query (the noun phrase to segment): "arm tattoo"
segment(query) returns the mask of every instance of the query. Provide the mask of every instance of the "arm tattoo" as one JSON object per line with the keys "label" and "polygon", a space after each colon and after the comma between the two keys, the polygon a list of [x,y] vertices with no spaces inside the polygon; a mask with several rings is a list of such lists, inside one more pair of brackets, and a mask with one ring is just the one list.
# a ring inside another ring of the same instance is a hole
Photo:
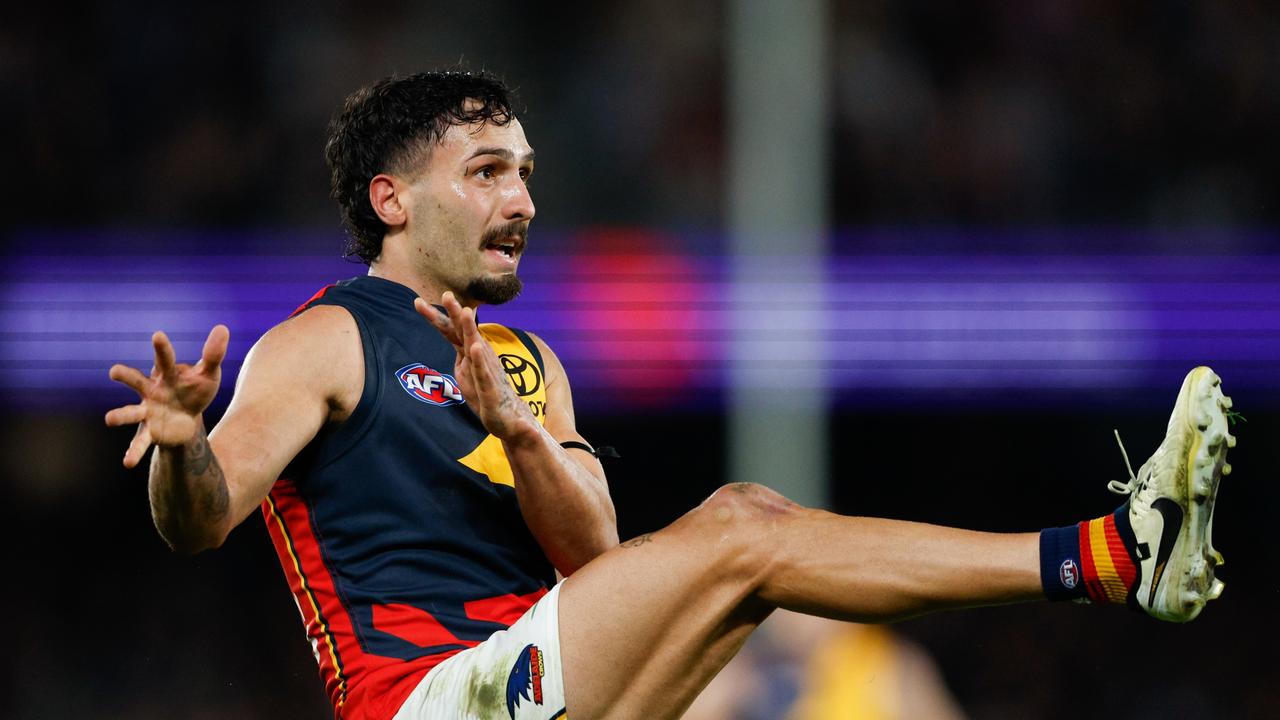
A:
{"label": "arm tattoo", "polygon": [[626,548],[635,548],[653,541],[653,533],[647,533],[620,544],[621,547]]}
{"label": "arm tattoo", "polygon": [[183,466],[185,471],[192,476],[197,477],[204,475],[212,462],[213,456],[206,436],[202,433],[196,438],[194,443],[183,447]]}
{"label": "arm tattoo", "polygon": [[153,519],[160,533],[175,549],[187,546],[206,533],[207,528],[221,525],[230,509],[229,491],[219,464],[210,447],[206,433],[202,429],[191,442],[181,448],[163,449],[157,447],[153,461],[149,490]]}
{"label": "arm tattoo", "polygon": [[212,452],[206,433],[201,432],[192,444],[183,447],[183,464],[184,474],[193,481],[194,504],[198,504],[199,510],[211,517],[219,518],[229,510],[229,494],[221,469]]}

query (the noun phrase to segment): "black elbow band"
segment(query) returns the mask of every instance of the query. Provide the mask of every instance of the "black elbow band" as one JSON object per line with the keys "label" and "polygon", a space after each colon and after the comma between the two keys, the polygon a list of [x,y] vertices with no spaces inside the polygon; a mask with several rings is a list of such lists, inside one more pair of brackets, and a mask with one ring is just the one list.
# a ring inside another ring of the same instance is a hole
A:
{"label": "black elbow band", "polygon": [[577,449],[582,450],[590,454],[597,459],[608,457],[609,458],[620,458],[618,452],[612,446],[603,446],[599,448],[593,448],[589,445],[585,443],[574,441],[566,441],[559,444],[566,449]]}

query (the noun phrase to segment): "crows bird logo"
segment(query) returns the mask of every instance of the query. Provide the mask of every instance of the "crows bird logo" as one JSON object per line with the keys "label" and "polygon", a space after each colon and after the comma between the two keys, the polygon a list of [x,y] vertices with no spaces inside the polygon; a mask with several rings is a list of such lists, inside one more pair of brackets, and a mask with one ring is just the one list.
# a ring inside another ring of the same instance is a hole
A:
{"label": "crows bird logo", "polygon": [[519,654],[509,676],[506,693],[507,705],[510,717],[515,720],[515,711],[522,699],[529,700],[540,706],[543,702],[542,679],[545,673],[543,662],[543,653],[534,644],[529,644]]}

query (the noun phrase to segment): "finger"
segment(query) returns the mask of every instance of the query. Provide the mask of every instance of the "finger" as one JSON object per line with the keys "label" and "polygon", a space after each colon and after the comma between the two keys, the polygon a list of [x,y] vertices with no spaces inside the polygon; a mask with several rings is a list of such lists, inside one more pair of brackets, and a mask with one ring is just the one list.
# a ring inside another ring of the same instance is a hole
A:
{"label": "finger", "polygon": [[462,311],[463,340],[468,348],[473,363],[486,369],[491,373],[490,361],[496,358],[487,342],[481,334],[475,321],[475,309],[467,308]]}
{"label": "finger", "polygon": [[158,331],[151,336],[155,357],[155,367],[161,376],[168,378],[173,377],[176,373],[176,359],[172,345],[163,331]]}
{"label": "finger", "polygon": [[471,344],[470,338],[475,330],[474,309],[463,307],[452,292],[445,292],[442,297],[442,303],[447,310],[456,340],[456,344],[466,346]]}
{"label": "finger", "polygon": [[[472,376],[486,389],[500,387],[497,383],[503,382],[506,377],[500,362],[493,348],[478,330],[472,316],[470,337],[467,347]],[[468,310],[473,316],[475,311]]]}
{"label": "finger", "polygon": [[461,336],[463,329],[464,309],[455,296],[451,291],[447,291],[442,296],[442,304],[445,308],[453,327]]}
{"label": "finger", "polygon": [[486,391],[495,386],[495,378],[490,360],[491,350],[483,339],[468,344],[468,351],[472,377],[478,391]]}
{"label": "finger", "polygon": [[123,460],[125,468],[131,468],[136,467],[151,445],[151,436],[145,424],[139,426],[126,452]]}
{"label": "finger", "polygon": [[415,297],[413,303],[415,310],[426,319],[434,326],[439,327],[439,324],[436,318],[436,309],[420,297]]}
{"label": "finger", "polygon": [[109,371],[109,378],[114,381],[119,382],[129,387],[141,395],[145,396],[146,392],[147,384],[149,380],[140,370],[121,364],[116,364],[111,367]]}
{"label": "finger", "polygon": [[218,324],[211,331],[203,347],[201,360],[198,364],[201,372],[208,376],[213,375],[219,368],[226,355],[229,343],[229,330],[224,324]]}
{"label": "finger", "polygon": [[482,341],[475,318],[475,310],[471,308],[460,308],[460,323],[462,339],[465,344],[469,346],[473,345],[476,341]]}
{"label": "finger", "polygon": [[430,322],[449,342],[456,347],[460,344],[449,317],[437,308],[419,297],[414,299],[414,306],[416,311]]}
{"label": "finger", "polygon": [[461,345],[455,345],[455,359],[453,369],[454,376],[460,390],[469,401],[475,398],[476,388],[472,378],[472,371],[467,348]]}
{"label": "finger", "polygon": [[146,416],[146,410],[144,406],[140,404],[134,404],[112,409],[106,414],[105,419],[106,425],[110,427],[115,427],[125,425],[136,424],[142,422]]}

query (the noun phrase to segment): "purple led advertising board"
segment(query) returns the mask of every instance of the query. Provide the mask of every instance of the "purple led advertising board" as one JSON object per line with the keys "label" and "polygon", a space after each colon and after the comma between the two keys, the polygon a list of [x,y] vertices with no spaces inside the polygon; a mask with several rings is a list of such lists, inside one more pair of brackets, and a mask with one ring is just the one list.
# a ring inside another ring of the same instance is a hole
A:
{"label": "purple led advertising board", "polygon": [[[821,383],[839,406],[935,403],[987,405],[1015,402],[1050,406],[1099,404],[1118,393],[1147,393],[1163,405],[1187,369],[1199,363],[1215,366],[1233,393],[1254,393],[1256,401],[1274,402],[1280,392],[1280,255],[1077,255],[1036,253],[872,255],[845,253],[824,258],[816,278],[787,255],[743,260],[705,252],[681,253],[664,244],[546,242],[521,260],[526,292],[507,306],[482,310],[482,319],[523,327],[544,337],[568,369],[578,406],[596,412],[714,408],[723,402],[731,363],[769,363],[748,351],[762,344],[804,342]],[[106,369],[115,361],[149,367],[149,333],[163,328],[175,342],[180,359],[194,359],[209,328],[221,321],[233,330],[223,400],[251,342],[330,282],[364,273],[365,267],[339,258],[338,241],[326,234],[185,233],[174,238],[86,232],[23,242],[5,257],[0,304],[0,398],[11,408],[54,403],[105,407],[128,396],[107,380]],[[793,377],[781,369],[761,385],[760,392],[785,392]]]}

